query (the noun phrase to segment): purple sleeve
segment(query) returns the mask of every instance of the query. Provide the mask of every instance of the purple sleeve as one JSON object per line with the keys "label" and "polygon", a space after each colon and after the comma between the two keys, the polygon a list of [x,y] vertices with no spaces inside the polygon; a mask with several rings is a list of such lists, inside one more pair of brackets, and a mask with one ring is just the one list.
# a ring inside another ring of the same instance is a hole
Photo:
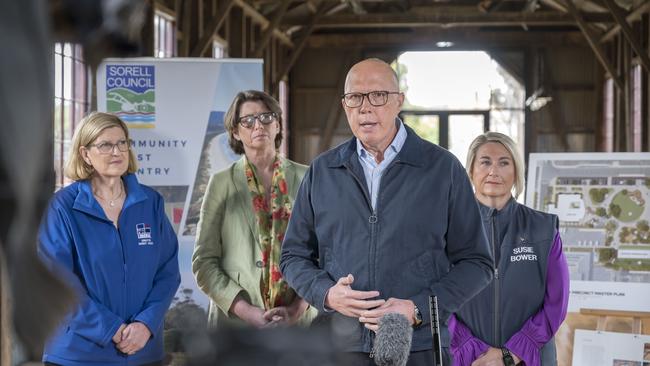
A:
{"label": "purple sleeve", "polygon": [[551,339],[566,317],[569,297],[569,277],[567,261],[562,249],[562,240],[557,232],[550,252],[547,266],[546,289],[543,305],[539,311],[526,321],[522,328],[509,339],[504,346],[521,359],[528,366],[540,366],[540,349]]}
{"label": "purple sleeve", "polygon": [[453,359],[452,366],[468,366],[482,354],[488,350],[489,346],[478,338],[473,335],[470,329],[452,314],[449,319],[448,324],[449,335],[451,336],[450,349]]}

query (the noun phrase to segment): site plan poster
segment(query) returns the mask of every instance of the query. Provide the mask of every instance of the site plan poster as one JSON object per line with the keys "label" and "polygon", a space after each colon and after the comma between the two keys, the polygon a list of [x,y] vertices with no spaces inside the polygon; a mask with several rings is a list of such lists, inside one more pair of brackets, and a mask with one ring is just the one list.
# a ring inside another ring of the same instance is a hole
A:
{"label": "site plan poster", "polygon": [[569,311],[578,312],[583,309],[638,311],[650,311],[650,212],[648,208],[650,197],[650,153],[547,153],[530,155],[526,193],[526,205],[537,210],[557,214],[560,220],[560,232],[571,275],[571,291]]}

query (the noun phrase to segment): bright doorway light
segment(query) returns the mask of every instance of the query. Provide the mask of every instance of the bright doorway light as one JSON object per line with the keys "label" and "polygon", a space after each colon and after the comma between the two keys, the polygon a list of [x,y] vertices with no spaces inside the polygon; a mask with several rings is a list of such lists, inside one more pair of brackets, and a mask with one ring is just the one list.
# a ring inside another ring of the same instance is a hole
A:
{"label": "bright doorway light", "polygon": [[524,86],[512,75],[486,53],[481,51],[436,51],[432,52],[404,52],[393,65],[400,79],[400,88],[405,92],[406,100],[403,109],[407,111],[417,111],[417,114],[404,114],[405,123],[415,129],[419,135],[450,150],[464,164],[469,143],[489,125],[489,130],[504,133],[515,140],[522,154],[524,150]]}

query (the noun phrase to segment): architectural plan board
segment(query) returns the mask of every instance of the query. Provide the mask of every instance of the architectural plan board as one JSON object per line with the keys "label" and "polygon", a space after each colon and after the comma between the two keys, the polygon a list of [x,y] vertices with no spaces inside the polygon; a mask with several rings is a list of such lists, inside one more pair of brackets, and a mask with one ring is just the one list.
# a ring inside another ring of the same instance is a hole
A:
{"label": "architectural plan board", "polygon": [[588,309],[639,311],[650,311],[650,212],[648,208],[650,197],[650,153],[535,153],[530,155],[526,193],[526,203],[528,207],[558,215],[560,222],[560,232],[571,275],[571,292],[569,311],[576,312],[583,308]]}

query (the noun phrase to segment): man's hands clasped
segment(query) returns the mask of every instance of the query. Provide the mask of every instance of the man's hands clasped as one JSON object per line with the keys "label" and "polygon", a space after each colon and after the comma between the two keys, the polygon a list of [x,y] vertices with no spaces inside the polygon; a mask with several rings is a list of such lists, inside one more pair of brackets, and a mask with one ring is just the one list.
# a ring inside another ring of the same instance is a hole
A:
{"label": "man's hands clasped", "polygon": [[329,289],[325,299],[325,307],[347,316],[358,318],[361,323],[367,328],[376,332],[378,328],[379,319],[384,315],[388,313],[398,313],[404,315],[412,325],[414,321],[414,303],[410,300],[391,298],[387,300],[381,299],[373,299],[381,294],[377,291],[361,291],[353,290],[351,286],[354,281],[354,277],[351,273],[346,276],[339,279],[336,284]]}

